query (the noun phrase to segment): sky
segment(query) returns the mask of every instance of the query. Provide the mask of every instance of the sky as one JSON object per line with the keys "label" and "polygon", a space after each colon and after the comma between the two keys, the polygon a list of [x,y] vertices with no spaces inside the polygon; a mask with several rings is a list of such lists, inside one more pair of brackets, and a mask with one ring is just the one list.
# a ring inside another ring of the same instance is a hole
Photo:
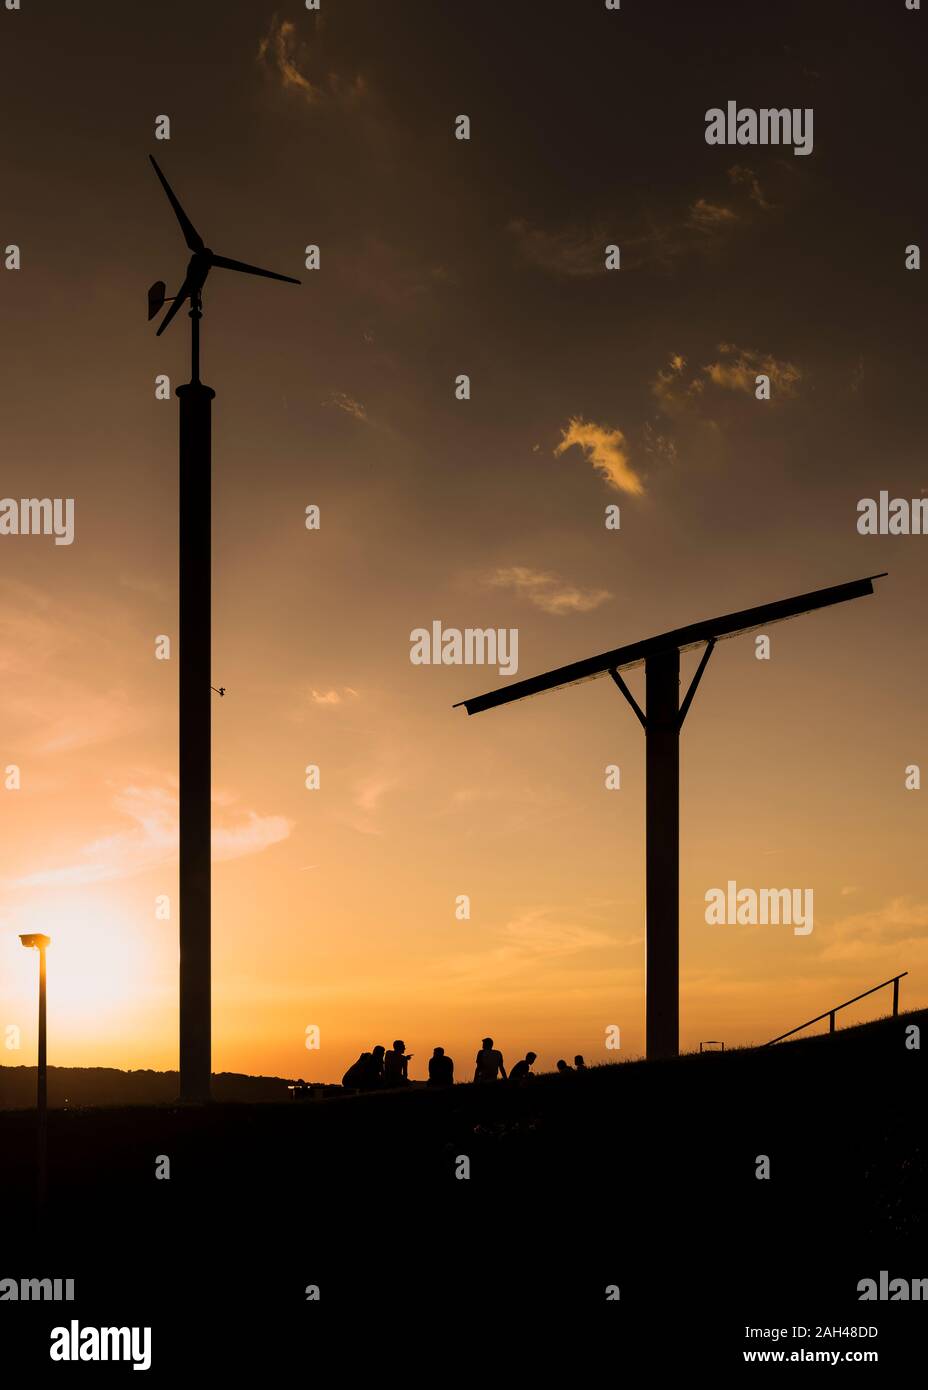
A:
{"label": "sky", "polygon": [[[213,683],[227,691],[213,706],[213,1069],[337,1081],[362,1049],[403,1038],[415,1078],[441,1044],[465,1074],[487,1033],[507,1057],[617,1059],[644,1052],[644,736],[608,678],[471,717],[453,703],[565,663],[710,616],[888,570],[875,595],[770,629],[770,660],[757,660],[753,636],[719,644],[687,719],[681,754],[681,1044],[761,1042],[904,970],[903,1006],[928,1005],[924,790],[906,789],[906,768],[928,764],[925,718],[927,536],[858,534],[861,498],[926,496],[924,277],[906,266],[906,247],[928,240],[923,173],[925,15],[895,0],[746,7],[741,3],[457,3],[357,0],[156,6],[28,0],[1,15],[0,88],[6,118],[0,248],[20,247],[20,269],[1,268],[2,496],[74,499],[74,541],[0,533],[0,771],[18,767],[20,787],[0,787],[0,1033],[8,1066],[34,1061],[36,963],[16,934],[48,932],[50,1064],[177,1067],[177,662],[156,659],[156,639],[177,631],[177,398],[189,366],[185,317],[159,339],[144,315],[150,282],[180,283],[186,248],[147,158],[154,154],[207,243],[223,254],[302,278],[299,288],[213,270],[205,291],[202,376],[217,392],[213,408]],[[814,148],[707,145],[706,110],[728,103],[814,110]],[[707,924],[704,895],[732,880],[740,887],[814,890],[814,930]],[[410,633],[432,625],[518,629],[518,668],[412,664]],[[841,1015],[848,1023],[888,1007],[883,993]]]}

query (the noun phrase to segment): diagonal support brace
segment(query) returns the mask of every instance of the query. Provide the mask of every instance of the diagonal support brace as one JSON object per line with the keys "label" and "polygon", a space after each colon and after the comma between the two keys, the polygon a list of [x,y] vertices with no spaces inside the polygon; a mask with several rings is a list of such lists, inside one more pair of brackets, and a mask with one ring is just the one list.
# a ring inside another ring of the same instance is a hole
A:
{"label": "diagonal support brace", "polygon": [[685,718],[693,699],[702,676],[716,643],[716,638],[712,637],[708,642],[680,709],[678,727],[682,727]]}
{"label": "diagonal support brace", "polygon": [[608,672],[632,708],[644,729],[647,730],[647,723],[646,718],[631,692],[618,671],[613,669]]}

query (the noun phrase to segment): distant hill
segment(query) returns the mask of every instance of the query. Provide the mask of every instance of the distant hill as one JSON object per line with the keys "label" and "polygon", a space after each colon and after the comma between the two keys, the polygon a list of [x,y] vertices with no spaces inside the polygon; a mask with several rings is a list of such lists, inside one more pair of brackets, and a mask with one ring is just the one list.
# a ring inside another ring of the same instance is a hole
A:
{"label": "distant hill", "polygon": [[[72,1108],[86,1106],[140,1105],[172,1104],[179,1094],[179,1076],[177,1071],[132,1070],[128,1071],[112,1068],[48,1067],[48,1105],[53,1108]],[[290,1097],[287,1079],[231,1073],[219,1073],[212,1076],[213,1097],[220,1102],[262,1103],[287,1101]],[[0,1110],[34,1107],[36,1098],[36,1067],[0,1067]],[[313,1087],[313,1091],[338,1091],[340,1087]]]}

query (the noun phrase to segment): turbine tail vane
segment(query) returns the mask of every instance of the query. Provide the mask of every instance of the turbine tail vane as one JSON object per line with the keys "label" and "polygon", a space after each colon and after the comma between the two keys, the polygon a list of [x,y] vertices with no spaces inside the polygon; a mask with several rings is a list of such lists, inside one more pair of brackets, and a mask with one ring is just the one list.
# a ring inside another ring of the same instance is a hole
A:
{"label": "turbine tail vane", "polygon": [[166,301],[166,285],[164,281],[157,281],[149,288],[148,295],[148,320],[151,321],[160,311]]}

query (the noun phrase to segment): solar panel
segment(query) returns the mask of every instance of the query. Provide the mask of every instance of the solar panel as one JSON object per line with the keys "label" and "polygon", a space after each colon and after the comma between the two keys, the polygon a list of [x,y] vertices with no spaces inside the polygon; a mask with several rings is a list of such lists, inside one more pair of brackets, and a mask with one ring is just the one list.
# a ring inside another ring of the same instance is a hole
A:
{"label": "solar panel", "polygon": [[778,622],[831,605],[872,594],[874,580],[885,576],[885,572],[844,584],[815,591],[688,625],[553,670],[455,704],[454,709],[463,706],[470,715],[548,691],[594,679],[611,671],[629,669],[640,665],[657,652],[669,650],[686,651],[712,639],[721,640],[751,632]]}

